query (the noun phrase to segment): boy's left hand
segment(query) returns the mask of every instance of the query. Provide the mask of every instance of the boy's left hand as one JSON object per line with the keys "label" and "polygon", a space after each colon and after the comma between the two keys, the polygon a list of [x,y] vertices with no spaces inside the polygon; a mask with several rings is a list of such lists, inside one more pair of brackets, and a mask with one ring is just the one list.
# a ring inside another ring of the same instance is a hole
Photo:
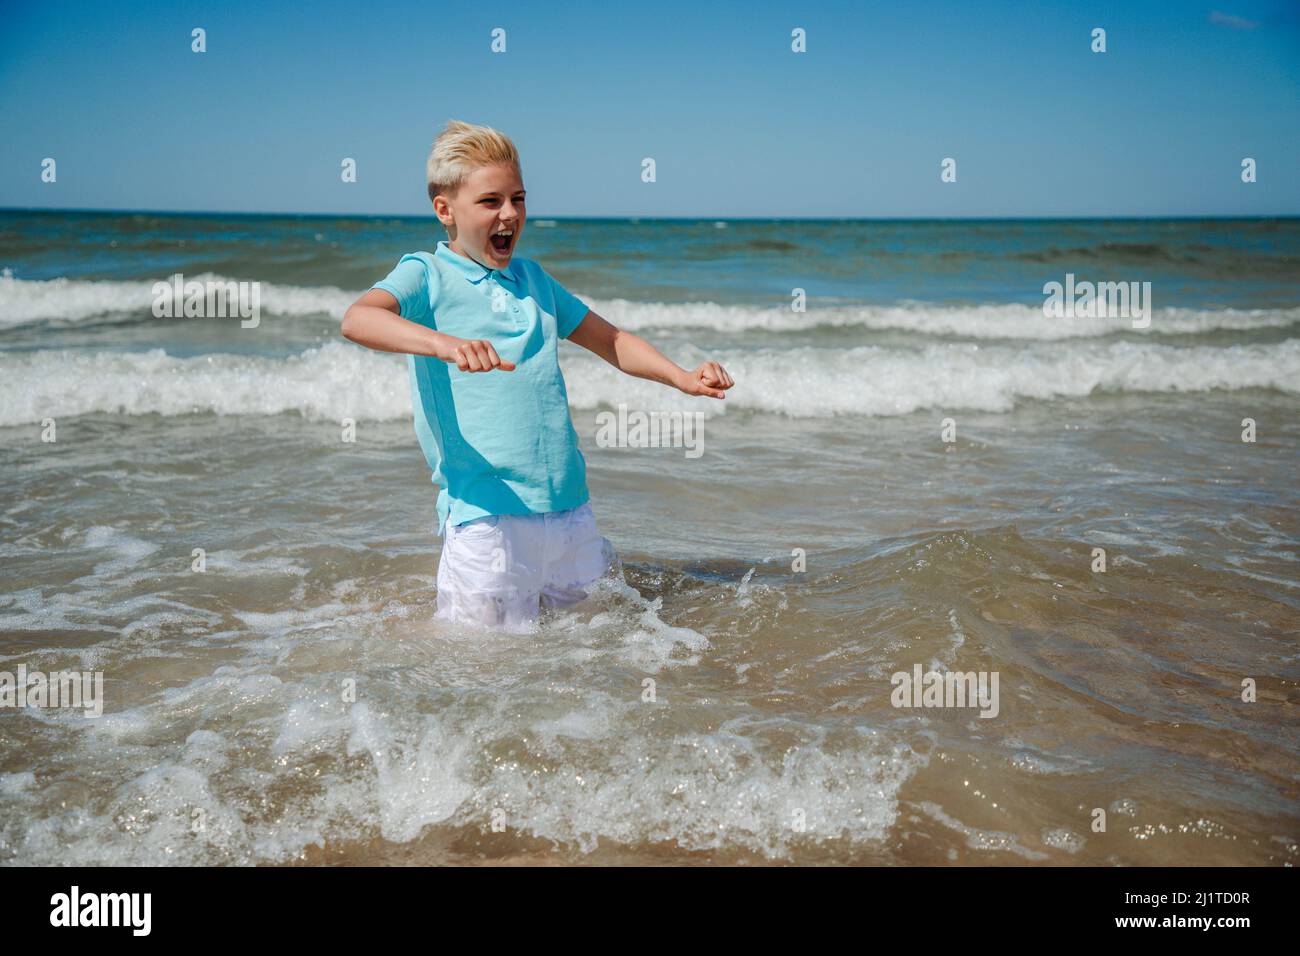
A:
{"label": "boy's left hand", "polygon": [[686,394],[708,396],[721,399],[725,397],[724,390],[732,387],[735,383],[719,363],[710,361],[702,364],[693,371],[687,372],[683,380],[677,387]]}

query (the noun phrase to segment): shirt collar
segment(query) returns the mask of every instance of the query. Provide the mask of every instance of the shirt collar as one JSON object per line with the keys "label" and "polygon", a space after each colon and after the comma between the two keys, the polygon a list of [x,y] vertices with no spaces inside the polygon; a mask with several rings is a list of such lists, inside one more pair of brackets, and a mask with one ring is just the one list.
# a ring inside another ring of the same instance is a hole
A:
{"label": "shirt collar", "polygon": [[452,250],[448,240],[440,240],[437,244],[435,256],[453,266],[472,283],[477,284],[490,275],[503,276],[513,282],[518,281],[515,271],[515,264],[513,260],[509,263],[505,269],[495,270],[486,267],[474,260],[459,254]]}

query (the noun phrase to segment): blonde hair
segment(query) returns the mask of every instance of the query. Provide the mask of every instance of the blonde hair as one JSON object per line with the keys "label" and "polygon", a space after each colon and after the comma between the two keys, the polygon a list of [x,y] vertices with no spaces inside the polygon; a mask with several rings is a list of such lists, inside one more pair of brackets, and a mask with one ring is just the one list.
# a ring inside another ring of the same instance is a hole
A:
{"label": "blonde hair", "polygon": [[453,195],[475,167],[499,163],[510,163],[520,170],[519,153],[509,137],[495,129],[451,119],[434,140],[426,165],[426,176],[430,201],[438,194]]}

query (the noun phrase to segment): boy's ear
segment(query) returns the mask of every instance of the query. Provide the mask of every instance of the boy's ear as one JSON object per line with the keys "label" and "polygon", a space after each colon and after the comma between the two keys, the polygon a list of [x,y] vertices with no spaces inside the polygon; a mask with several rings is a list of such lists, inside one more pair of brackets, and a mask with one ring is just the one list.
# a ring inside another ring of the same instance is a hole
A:
{"label": "boy's ear", "polygon": [[438,195],[433,198],[432,203],[435,213],[440,222],[445,226],[449,226],[454,224],[454,217],[451,212],[448,200],[443,195]]}

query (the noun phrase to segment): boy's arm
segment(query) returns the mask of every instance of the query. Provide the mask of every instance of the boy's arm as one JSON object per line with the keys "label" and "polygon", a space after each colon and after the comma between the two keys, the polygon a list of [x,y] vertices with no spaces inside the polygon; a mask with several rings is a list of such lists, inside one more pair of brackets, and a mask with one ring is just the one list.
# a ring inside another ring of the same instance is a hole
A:
{"label": "boy's arm", "polygon": [[374,350],[430,356],[456,364],[461,371],[489,371],[495,368],[510,372],[516,366],[500,358],[491,344],[484,340],[467,340],[445,334],[402,317],[397,299],[384,289],[371,289],[350,306],[344,316],[341,332],[344,338]]}
{"label": "boy's arm", "polygon": [[733,386],[734,382],[721,365],[715,362],[705,362],[693,371],[687,371],[669,360],[650,344],[640,337],[616,327],[593,311],[589,311],[569,335],[568,339],[589,350],[626,374],[659,382],[671,386],[691,395],[704,395],[721,399],[725,397],[724,390]]}

